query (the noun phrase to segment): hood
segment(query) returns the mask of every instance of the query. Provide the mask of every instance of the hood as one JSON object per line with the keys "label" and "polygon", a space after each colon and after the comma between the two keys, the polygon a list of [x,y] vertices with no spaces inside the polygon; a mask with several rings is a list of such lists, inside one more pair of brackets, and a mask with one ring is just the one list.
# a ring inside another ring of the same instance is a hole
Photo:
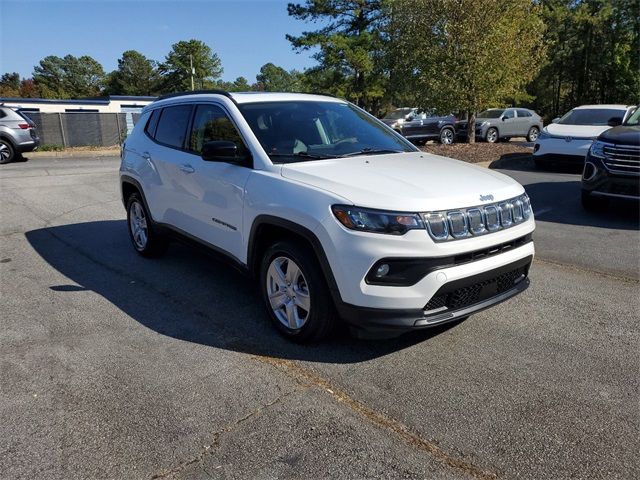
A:
{"label": "hood", "polygon": [[605,131],[612,127],[605,125],[572,125],[555,123],[547,125],[544,129],[551,135],[561,137],[571,136],[577,138],[595,138]]}
{"label": "hood", "polygon": [[616,144],[640,146],[640,126],[616,126],[618,127],[611,128],[602,133],[598,138],[600,140]]}
{"label": "hood", "polygon": [[287,178],[308,184],[343,197],[358,206],[378,209],[415,212],[443,210],[481,205],[480,196],[492,195],[495,202],[523,194],[524,188],[510,177],[491,170],[448,158],[420,152],[409,152],[401,154],[374,155],[286,164],[282,169],[282,175]]}
{"label": "hood", "polygon": [[399,119],[385,118],[384,118],[380,120],[387,125],[391,126],[392,125],[398,122]]}

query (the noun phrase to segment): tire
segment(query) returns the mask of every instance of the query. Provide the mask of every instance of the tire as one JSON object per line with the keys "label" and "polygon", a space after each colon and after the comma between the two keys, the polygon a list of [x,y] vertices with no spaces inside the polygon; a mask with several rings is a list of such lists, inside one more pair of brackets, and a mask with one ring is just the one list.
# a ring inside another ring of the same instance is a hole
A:
{"label": "tire", "polygon": [[439,138],[439,142],[442,144],[447,145],[453,144],[455,139],[455,135],[454,130],[448,127],[446,127],[441,130]]}
{"label": "tire", "polygon": [[499,137],[498,130],[494,127],[490,127],[487,131],[486,135],[485,136],[485,140],[489,143],[495,143],[499,141]]}
{"label": "tire", "polygon": [[280,333],[285,337],[296,342],[303,343],[316,342],[327,337],[334,327],[336,317],[333,304],[325,278],[312,250],[301,243],[286,240],[277,242],[268,248],[262,259],[259,278],[264,304],[272,321]]}
{"label": "tire", "polygon": [[534,126],[529,129],[529,130],[526,137],[528,142],[535,142],[539,136],[540,131],[538,127]]}
{"label": "tire", "polygon": [[130,238],[133,246],[137,253],[144,257],[151,258],[160,256],[166,252],[168,245],[168,239],[162,235],[153,224],[143,201],[138,193],[134,193],[127,199],[127,224]]}
{"label": "tire", "polygon": [[585,190],[581,190],[581,202],[584,209],[589,211],[593,211],[602,209],[607,206],[609,200],[605,197],[600,197],[592,195],[591,193]]}
{"label": "tire", "polygon": [[8,141],[4,139],[0,139],[0,164],[6,164],[12,162],[16,158],[16,154],[15,149],[12,144]]}

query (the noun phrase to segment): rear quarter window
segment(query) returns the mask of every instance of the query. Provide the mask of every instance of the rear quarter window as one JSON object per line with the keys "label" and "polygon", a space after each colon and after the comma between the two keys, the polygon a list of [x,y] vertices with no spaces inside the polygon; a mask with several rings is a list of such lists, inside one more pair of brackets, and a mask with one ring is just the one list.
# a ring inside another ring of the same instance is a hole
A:
{"label": "rear quarter window", "polygon": [[145,131],[150,137],[154,138],[155,136],[157,126],[160,114],[160,108],[152,111],[147,122],[145,127]]}

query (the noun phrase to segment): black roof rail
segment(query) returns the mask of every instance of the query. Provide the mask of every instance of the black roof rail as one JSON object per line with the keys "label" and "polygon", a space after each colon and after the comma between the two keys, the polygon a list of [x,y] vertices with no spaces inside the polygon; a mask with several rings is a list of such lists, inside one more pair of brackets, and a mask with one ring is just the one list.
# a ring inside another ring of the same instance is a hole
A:
{"label": "black roof rail", "polygon": [[162,100],[176,97],[192,95],[203,94],[216,94],[225,96],[231,99],[235,104],[235,101],[230,93],[224,90],[216,89],[206,89],[202,90],[198,90],[182,92],[171,93],[159,96],[156,100]]}

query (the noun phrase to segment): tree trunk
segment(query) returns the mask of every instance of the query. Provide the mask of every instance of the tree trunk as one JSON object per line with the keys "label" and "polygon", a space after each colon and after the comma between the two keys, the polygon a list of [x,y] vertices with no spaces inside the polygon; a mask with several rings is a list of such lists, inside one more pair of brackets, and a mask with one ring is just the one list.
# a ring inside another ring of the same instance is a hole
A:
{"label": "tree trunk", "polygon": [[467,127],[467,140],[469,144],[475,144],[475,131],[476,115],[475,111],[470,111],[470,109],[467,113],[468,122]]}

